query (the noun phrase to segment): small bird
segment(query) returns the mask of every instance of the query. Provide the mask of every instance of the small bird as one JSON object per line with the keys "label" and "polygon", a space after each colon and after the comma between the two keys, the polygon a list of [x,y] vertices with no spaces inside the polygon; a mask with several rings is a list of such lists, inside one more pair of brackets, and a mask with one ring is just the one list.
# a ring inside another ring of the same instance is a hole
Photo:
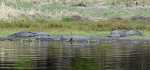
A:
{"label": "small bird", "polygon": [[69,40],[69,41],[72,46],[73,42],[73,40],[72,36]]}
{"label": "small bird", "polygon": [[139,3],[136,1],[135,3],[137,7]]}

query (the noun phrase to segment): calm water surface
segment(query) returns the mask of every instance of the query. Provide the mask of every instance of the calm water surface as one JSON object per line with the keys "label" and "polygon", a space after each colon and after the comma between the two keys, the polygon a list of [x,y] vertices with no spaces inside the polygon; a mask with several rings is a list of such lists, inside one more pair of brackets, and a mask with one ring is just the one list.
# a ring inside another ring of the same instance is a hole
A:
{"label": "calm water surface", "polygon": [[82,43],[77,41],[71,42],[73,43],[61,41],[43,41],[33,40],[27,39],[29,40],[6,41],[0,41],[0,70],[150,70],[150,41],[148,40],[106,40],[94,41],[94,40],[83,42]]}

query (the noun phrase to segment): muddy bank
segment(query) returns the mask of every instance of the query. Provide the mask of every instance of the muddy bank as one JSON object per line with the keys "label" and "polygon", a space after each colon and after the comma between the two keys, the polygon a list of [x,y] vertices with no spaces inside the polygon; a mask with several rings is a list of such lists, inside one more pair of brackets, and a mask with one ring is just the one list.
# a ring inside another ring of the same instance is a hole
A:
{"label": "muddy bank", "polygon": [[[143,32],[132,30],[127,31],[123,30],[115,30],[111,32],[110,35],[102,37],[98,36],[93,36],[95,35],[91,36],[87,36],[71,35],[72,36],[66,35],[56,35],[58,36],[51,35],[47,33],[43,32],[19,32],[9,35],[5,37],[0,37],[0,41],[4,41],[6,40],[13,41],[23,39],[30,39],[34,40],[47,41],[63,41],[74,42],[72,41],[84,42],[92,40],[99,41],[103,41],[108,40],[106,41],[121,40],[138,40],[138,37],[137,39],[133,39],[129,37],[132,36],[138,36],[143,37],[143,35],[144,37]],[[150,38],[141,38],[143,39],[139,39],[142,40],[150,40]]]}

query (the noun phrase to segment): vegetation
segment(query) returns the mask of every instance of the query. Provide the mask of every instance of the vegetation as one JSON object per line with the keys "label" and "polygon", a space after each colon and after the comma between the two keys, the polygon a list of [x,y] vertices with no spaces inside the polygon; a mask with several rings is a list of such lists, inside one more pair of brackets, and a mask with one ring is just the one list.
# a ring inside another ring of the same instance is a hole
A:
{"label": "vegetation", "polygon": [[[0,36],[5,36],[16,32],[23,31],[29,31],[46,32],[53,35],[59,35],[63,34],[68,35],[91,35],[106,36],[113,30],[139,30],[144,31],[144,35],[146,36],[150,36],[150,24],[149,26],[150,18],[150,11],[149,7],[146,7],[150,2],[149,0],[96,0],[73,0],[61,0],[10,0],[0,0]],[[73,58],[72,66],[73,70],[97,70],[102,69],[104,64],[103,63],[99,64],[96,62],[96,58],[86,58],[77,57]],[[23,58],[18,57],[16,63],[16,70],[23,70],[28,68],[31,69],[34,67],[33,64],[32,59],[27,57]],[[109,45],[105,44],[100,44],[101,48],[97,48],[97,51],[102,51],[101,53],[97,52],[96,54],[99,54],[101,60],[104,60],[106,56],[104,56],[105,54],[110,55],[112,54],[110,49],[113,48]],[[59,54],[57,55],[62,56],[63,54],[63,50],[57,50],[51,49],[52,47],[51,48],[49,53],[55,53],[56,50]],[[87,19],[75,21],[72,17],[73,16],[79,16],[82,18],[87,18]],[[81,6],[76,6],[76,4],[83,4],[81,3],[85,4],[85,7]],[[56,48],[60,46],[57,43],[57,46],[52,46]],[[133,38],[139,38],[137,37],[130,37]],[[136,17],[137,15],[137,18],[133,18],[134,16]],[[110,51],[106,53],[105,52],[105,51]],[[92,61],[90,62],[87,61]],[[102,65],[100,66],[97,65]]]}
{"label": "vegetation", "polygon": [[60,21],[51,20],[47,21],[43,20],[37,20],[35,21],[27,19],[22,19],[24,20],[7,21],[1,21],[0,24],[0,35],[7,35],[15,32],[22,31],[38,31],[47,32],[54,35],[66,34],[69,35],[73,34],[78,35],[94,35],[107,36],[110,32],[111,31],[117,29],[129,30],[133,29],[145,31],[145,33],[148,37],[149,33],[150,28],[149,28],[150,26],[148,22],[149,21],[132,20],[122,20],[124,19],[120,20],[114,19],[107,20],[91,21]]}
{"label": "vegetation", "polygon": [[[83,2],[87,3],[88,6],[83,8],[76,6],[72,6],[71,0],[64,0],[60,1],[58,0],[58,2],[55,0],[13,0],[15,1],[7,0],[0,0],[0,19],[3,20],[14,20],[19,19],[23,17],[27,17],[31,19],[31,20],[38,19],[55,19],[60,20],[64,17],[67,16],[78,15],[86,17],[93,20],[100,19],[104,19],[118,17],[124,17],[141,16],[148,16],[150,15],[149,13],[150,11],[148,7],[138,7],[134,6],[128,7],[122,7],[123,4],[121,3],[121,6],[120,4],[120,2],[126,3],[127,2],[135,4],[133,2],[129,2],[134,0],[77,0],[74,2],[72,3],[78,3]],[[113,3],[111,2],[116,2],[116,4],[119,4],[120,6],[109,6],[111,5],[105,4],[103,5],[103,2],[107,2],[111,4]],[[60,2],[68,2],[64,4],[59,3]],[[143,3],[142,0],[137,0],[142,2],[139,3]],[[150,3],[149,2],[148,0],[147,1],[146,3]],[[93,4],[88,4],[91,3]],[[98,4],[101,3],[102,3],[102,4]]]}
{"label": "vegetation", "polygon": [[[0,0],[0,35],[2,36],[10,34],[15,32],[22,31],[38,31],[47,32],[55,35],[64,34],[71,35],[69,34],[80,35],[96,35],[105,36],[109,34],[111,30],[118,29],[136,29],[145,31],[145,35],[147,36],[149,35],[150,25],[147,24],[149,24],[149,20],[131,20],[128,18],[135,16],[145,16],[145,17],[150,15],[149,12],[150,12],[149,8],[146,7],[142,8],[136,7],[136,9],[133,7],[127,8],[129,7],[110,6],[108,6],[114,2],[118,4],[129,2],[129,1],[127,0],[75,0],[77,1],[73,2],[70,0],[63,0],[59,1],[53,0],[13,0],[15,1],[9,0]],[[90,20],[76,21],[75,21],[69,17],[73,16],[71,15],[81,16],[81,17],[89,19]],[[74,6],[71,6],[77,3],[84,3],[88,5],[88,6],[83,8]],[[124,18],[120,20],[114,19],[111,18],[121,18],[119,17]],[[143,0],[138,0],[141,4]],[[144,0],[144,1],[148,1],[145,3],[149,3],[149,1],[148,0]],[[130,3],[134,3],[132,2],[130,2]]]}

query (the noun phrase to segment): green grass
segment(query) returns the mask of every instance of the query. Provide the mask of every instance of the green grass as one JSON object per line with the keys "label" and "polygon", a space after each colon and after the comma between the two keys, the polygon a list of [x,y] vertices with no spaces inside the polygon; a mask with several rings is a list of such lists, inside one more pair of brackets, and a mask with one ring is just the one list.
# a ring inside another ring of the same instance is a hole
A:
{"label": "green grass", "polygon": [[134,29],[144,31],[145,35],[146,36],[150,36],[150,28],[149,28],[150,26],[148,21],[144,21],[130,20],[118,20],[114,19],[110,20],[91,21],[59,21],[51,20],[47,21],[43,20],[38,20],[34,21],[27,19],[22,19],[24,20],[7,21],[1,21],[0,24],[0,36],[5,36],[16,32],[23,31],[29,31],[42,32],[46,32],[53,35],[62,35],[60,34],[68,35],[72,35],[70,34],[77,35],[90,35],[105,36],[109,35],[109,33],[113,30],[118,29],[123,30],[121,29],[125,30],[129,30]]}
{"label": "green grass", "polygon": [[0,36],[6,36],[17,32],[24,31],[28,31],[41,32],[46,32],[50,34],[51,35],[80,35],[87,36],[91,35],[104,36],[102,37],[109,35],[110,31],[86,31],[72,30],[66,30],[56,29],[58,30],[54,29],[48,29],[44,30],[44,29],[41,30],[37,29],[36,31],[36,28],[32,30],[27,28],[2,28],[4,29],[0,29]]}
{"label": "green grass", "polygon": [[[0,11],[2,11],[4,12],[0,14],[0,16],[4,17],[4,19],[6,19],[5,17],[8,17],[13,18],[14,14],[17,18],[18,19],[23,16],[26,16],[30,18],[38,18],[40,17],[46,19],[58,19],[58,18],[60,19],[66,16],[76,15],[80,15],[85,17],[94,19],[97,18],[95,19],[102,18],[102,19],[109,18],[119,17],[123,17],[127,18],[125,17],[138,16],[150,16],[150,9],[148,8],[136,8],[135,10],[135,7],[130,7],[108,6],[106,4],[105,8],[102,7],[103,8],[98,8],[96,7],[100,7],[102,6],[100,5],[96,6],[90,5],[86,7],[82,8],[80,7],[76,7],[69,5],[68,6],[69,2],[66,6],[66,4],[61,4],[57,3],[59,4],[51,3],[53,4],[47,3],[43,3],[43,1],[41,1],[42,3],[34,5],[30,2],[32,0],[24,1],[18,0],[16,1],[4,0],[3,1],[5,1],[6,5],[5,3],[4,6],[2,6],[0,4],[0,7],[2,7],[2,9]],[[106,0],[110,2],[109,3],[115,2],[116,0],[115,1],[111,0]],[[9,10],[5,8],[9,8],[10,9],[9,12],[11,13],[5,13]],[[32,11],[33,15],[34,16],[29,16],[29,15]],[[91,0],[84,0],[85,2]],[[128,0],[123,0],[123,2],[125,2]],[[116,2],[120,1],[119,2],[121,1],[122,3],[122,0],[119,0]],[[96,4],[96,1],[98,0],[95,0],[95,4]],[[149,0],[145,0],[147,1],[148,1]],[[19,14],[22,13],[24,14]],[[37,17],[32,17],[35,16]],[[1,0],[0,0],[1,2],[2,0]],[[145,2],[147,3],[149,2]],[[92,1],[94,2],[93,0]]]}

